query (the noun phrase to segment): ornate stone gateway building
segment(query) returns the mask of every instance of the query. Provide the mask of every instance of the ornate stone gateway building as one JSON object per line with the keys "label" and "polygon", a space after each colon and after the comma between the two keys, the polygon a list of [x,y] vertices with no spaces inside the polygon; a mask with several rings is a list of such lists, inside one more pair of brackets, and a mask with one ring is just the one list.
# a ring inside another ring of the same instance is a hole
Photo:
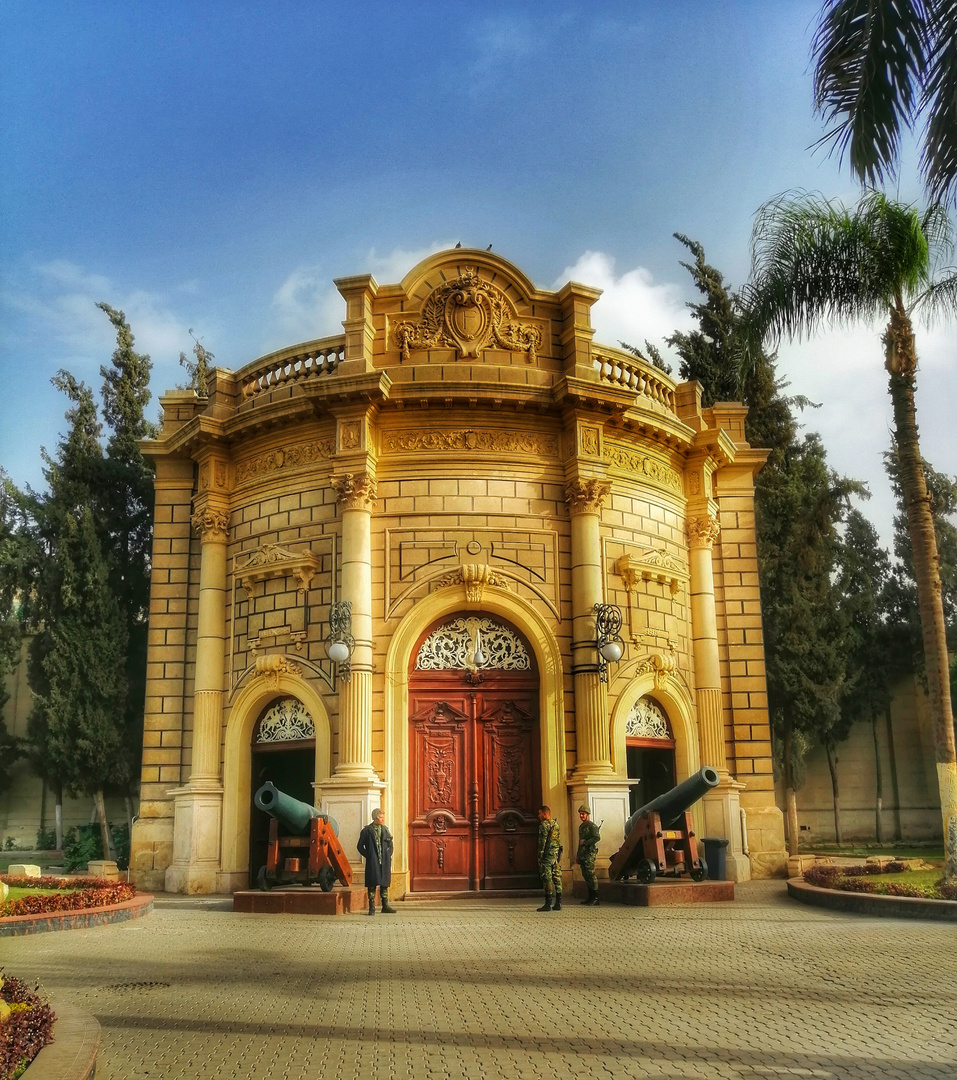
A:
{"label": "ornate stone gateway building", "polygon": [[571,282],[557,292],[540,291],[513,264],[485,251],[453,250],[430,256],[396,285],[381,286],[369,275],[336,281],[345,303],[344,335],[287,348],[234,372],[216,369],[204,396],[182,390],[165,395],[161,436],[144,446],[156,465],[155,535],[141,806],[133,837],[133,869],[141,886],[191,893],[247,888],[265,859],[265,824],[251,797],[264,780],[336,817],[345,850],[353,854],[359,829],[382,804],[395,837],[394,892],[500,889],[534,885],[537,806],[548,803],[563,827],[566,872],[574,853],[577,804],[587,801],[601,826],[604,863],[620,845],[628,812],[706,764],[719,769],[721,782],[695,810],[699,834],[728,838],[728,864],[736,880],[779,873],[786,863],[781,815],[774,803],[753,519],[753,479],[766,457],[744,440],[744,407],[729,403],[702,410],[697,383],[678,384],[626,352],[593,344],[589,312],[600,291]]}

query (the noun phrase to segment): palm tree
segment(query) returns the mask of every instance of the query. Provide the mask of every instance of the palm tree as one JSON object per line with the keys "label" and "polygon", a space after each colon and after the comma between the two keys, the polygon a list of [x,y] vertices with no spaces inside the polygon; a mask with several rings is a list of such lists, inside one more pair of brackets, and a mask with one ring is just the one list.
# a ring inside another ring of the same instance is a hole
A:
{"label": "palm tree", "polygon": [[945,848],[945,878],[957,880],[957,765],[939,561],[933,518],[919,446],[914,396],[917,366],[913,321],[914,314],[957,313],[957,272],[951,266],[935,279],[934,273],[952,251],[951,227],[946,212],[936,204],[922,214],[914,207],[893,202],[880,192],[869,189],[852,211],[815,193],[787,193],[767,203],[758,211],[752,237],[752,280],[746,291],[749,320],[756,337],[776,339],[800,337],[822,324],[886,319],[883,346],[892,402],[901,481],[913,551],[929,699],[933,718]]}
{"label": "palm tree", "polygon": [[826,0],[813,42],[815,108],[831,127],[822,140],[838,150],[842,159],[847,152],[853,174],[863,183],[876,184],[896,175],[902,130],[923,124],[921,170],[930,200],[952,202],[957,194],[957,4],[952,0]]}

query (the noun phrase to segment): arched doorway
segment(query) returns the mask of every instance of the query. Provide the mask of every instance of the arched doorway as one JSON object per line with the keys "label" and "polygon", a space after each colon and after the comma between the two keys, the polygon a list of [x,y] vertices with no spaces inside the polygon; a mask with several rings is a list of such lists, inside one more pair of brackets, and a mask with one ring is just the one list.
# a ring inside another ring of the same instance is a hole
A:
{"label": "arched doorway", "polygon": [[314,805],[314,794],[316,733],[313,718],[296,697],[281,697],[274,700],[266,706],[253,729],[251,753],[250,824],[250,853],[249,866],[250,886],[254,885],[260,867],[265,865],[270,817],[254,805],[255,792],[268,781],[285,794],[309,805]]}
{"label": "arched doorway", "polygon": [[676,785],[675,738],[670,724],[661,706],[652,697],[642,696],[634,703],[625,721],[625,736],[628,779],[641,781],[629,787],[630,814]]}
{"label": "arched doorway", "polygon": [[409,809],[410,887],[412,891],[467,891],[530,888],[538,886],[536,850],[541,784],[538,675],[532,650],[518,631],[499,618],[464,613],[447,617],[424,633],[413,653],[409,682],[410,805]]}

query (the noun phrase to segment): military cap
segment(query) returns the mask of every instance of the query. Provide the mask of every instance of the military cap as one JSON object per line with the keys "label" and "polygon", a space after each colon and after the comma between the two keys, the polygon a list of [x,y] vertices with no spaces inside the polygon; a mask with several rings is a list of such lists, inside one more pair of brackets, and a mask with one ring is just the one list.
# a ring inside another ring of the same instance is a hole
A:
{"label": "military cap", "polygon": [[580,813],[585,813],[590,815],[590,807],[584,803],[579,806],[578,811]]}

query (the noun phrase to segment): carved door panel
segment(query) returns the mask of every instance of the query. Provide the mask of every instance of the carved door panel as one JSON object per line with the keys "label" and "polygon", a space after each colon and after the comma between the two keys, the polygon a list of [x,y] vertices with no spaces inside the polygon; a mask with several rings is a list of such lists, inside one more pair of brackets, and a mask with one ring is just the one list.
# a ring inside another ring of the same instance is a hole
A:
{"label": "carved door panel", "polygon": [[538,882],[535,854],[540,796],[539,741],[536,692],[525,685],[463,688],[461,674],[431,675],[425,686],[410,686],[410,827],[411,887],[413,891],[457,891],[535,887]]}

